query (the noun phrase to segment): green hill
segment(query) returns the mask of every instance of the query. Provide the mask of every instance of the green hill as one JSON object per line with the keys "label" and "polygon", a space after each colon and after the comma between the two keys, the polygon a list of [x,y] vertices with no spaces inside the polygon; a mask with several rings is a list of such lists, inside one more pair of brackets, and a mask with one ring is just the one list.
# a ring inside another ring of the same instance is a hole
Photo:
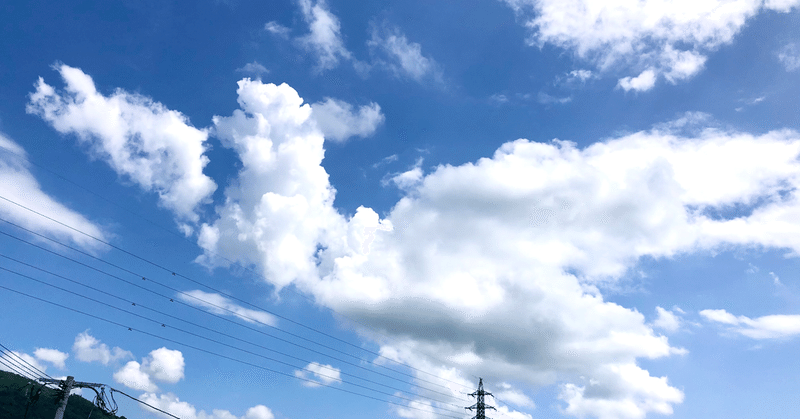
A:
{"label": "green hill", "polygon": [[[42,388],[41,384],[12,373],[0,371],[0,418],[7,419],[21,419],[25,418],[27,407],[27,419],[53,419],[56,411],[58,397],[56,389]],[[77,395],[71,395],[63,419],[127,419],[123,416],[109,415],[94,406],[92,402]],[[38,398],[34,396],[41,387]]]}

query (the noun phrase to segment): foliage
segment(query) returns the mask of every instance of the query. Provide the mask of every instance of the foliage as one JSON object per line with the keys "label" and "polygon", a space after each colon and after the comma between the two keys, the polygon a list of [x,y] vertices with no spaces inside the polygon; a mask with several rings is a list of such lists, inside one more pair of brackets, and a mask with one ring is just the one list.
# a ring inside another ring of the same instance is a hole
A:
{"label": "foliage", "polygon": [[[0,371],[0,418],[17,419],[52,419],[55,415],[59,398],[58,390],[45,387],[40,383],[9,372]],[[127,419],[123,416],[109,415],[96,408],[92,402],[77,395],[71,395],[63,419]]]}

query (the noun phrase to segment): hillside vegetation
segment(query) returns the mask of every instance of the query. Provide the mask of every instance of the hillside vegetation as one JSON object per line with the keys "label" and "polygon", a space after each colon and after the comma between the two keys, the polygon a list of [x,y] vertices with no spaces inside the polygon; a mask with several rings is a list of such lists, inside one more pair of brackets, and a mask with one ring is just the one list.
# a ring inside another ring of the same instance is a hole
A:
{"label": "hillside vegetation", "polygon": [[[0,418],[6,419],[53,419],[57,408],[58,390],[44,387],[39,383],[9,372],[0,371]],[[78,395],[71,395],[63,419],[127,419],[123,416],[109,415],[104,413],[91,402]]]}

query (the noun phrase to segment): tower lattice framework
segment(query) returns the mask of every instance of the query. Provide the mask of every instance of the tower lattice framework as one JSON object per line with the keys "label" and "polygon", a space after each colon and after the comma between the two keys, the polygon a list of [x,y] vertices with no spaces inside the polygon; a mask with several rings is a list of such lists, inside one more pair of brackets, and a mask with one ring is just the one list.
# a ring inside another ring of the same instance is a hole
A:
{"label": "tower lattice framework", "polygon": [[476,403],[470,407],[466,407],[467,410],[476,411],[476,415],[471,419],[491,419],[485,417],[485,409],[497,410],[492,406],[487,406],[485,403],[485,395],[493,396],[492,393],[484,391],[483,387],[482,378],[479,378],[479,382],[478,389],[472,393],[468,395],[477,398]]}

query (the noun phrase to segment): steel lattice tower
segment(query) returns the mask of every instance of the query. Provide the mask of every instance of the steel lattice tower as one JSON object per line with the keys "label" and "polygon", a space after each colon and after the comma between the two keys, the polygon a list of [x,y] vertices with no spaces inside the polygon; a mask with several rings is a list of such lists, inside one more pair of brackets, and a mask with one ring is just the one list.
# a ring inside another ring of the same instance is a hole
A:
{"label": "steel lattice tower", "polygon": [[497,410],[492,406],[485,406],[484,395],[494,396],[491,393],[484,391],[483,387],[482,378],[479,378],[479,385],[477,391],[468,395],[477,398],[477,402],[472,406],[464,408],[470,410],[476,410],[476,415],[471,419],[490,419],[485,416],[485,409]]}

